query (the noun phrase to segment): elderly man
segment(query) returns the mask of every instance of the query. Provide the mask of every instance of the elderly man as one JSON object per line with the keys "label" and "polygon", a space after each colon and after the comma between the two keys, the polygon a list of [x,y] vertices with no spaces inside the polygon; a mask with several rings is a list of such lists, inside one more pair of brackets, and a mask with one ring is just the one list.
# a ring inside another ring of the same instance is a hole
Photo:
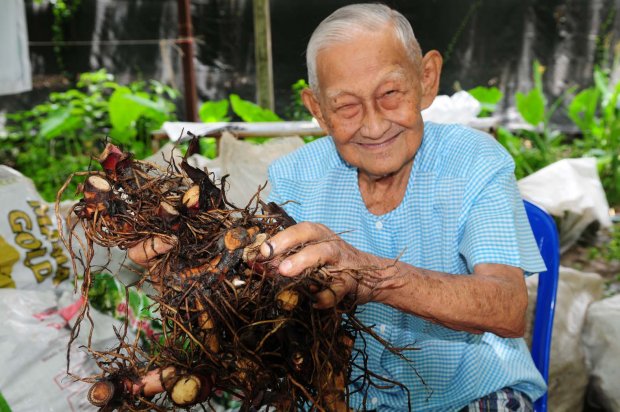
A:
{"label": "elderly man", "polygon": [[362,306],[360,318],[396,347],[414,346],[420,350],[406,353],[419,375],[415,375],[408,363],[390,353],[375,340],[368,339],[369,369],[406,386],[409,392],[397,386],[390,389],[363,388],[352,397],[351,408],[406,411],[410,395],[414,410],[454,410],[525,411],[545,391],[545,384],[534,365],[523,339],[527,298],[524,275],[545,270],[533,238],[515,182],[512,159],[490,136],[461,126],[424,123],[420,114],[436,97],[443,60],[436,50],[422,55],[409,23],[400,13],[381,4],[360,4],[343,7],[325,19],[314,32],[306,49],[310,90],[303,91],[303,102],[329,135],[275,162],[270,169],[271,200],[281,203],[293,201],[284,207],[300,223],[276,235],[262,250],[263,255],[280,254],[299,245],[309,245],[280,263],[278,269],[283,276],[295,276],[318,264],[342,268],[377,268],[371,281],[337,278],[332,290],[317,294],[319,308],[329,307],[347,294],[355,293]]}
{"label": "elderly man", "polygon": [[[383,4],[358,4],[340,8],[318,25],[309,42],[307,52],[308,73],[311,89],[303,91],[303,102],[329,135],[275,162],[270,169],[271,200],[285,204],[286,211],[300,223],[281,232],[262,246],[263,256],[283,255],[294,247],[305,246],[282,260],[277,269],[282,276],[295,276],[316,265],[372,271],[371,279],[336,278],[331,290],[318,293],[316,306],[323,309],[334,305],[347,294],[353,294],[361,305],[358,317],[394,347],[414,347],[420,350],[405,352],[410,362],[396,356],[373,338],[366,338],[367,367],[374,373],[404,385],[383,388],[353,386],[350,407],[361,410],[403,411],[411,404],[414,410],[528,411],[546,389],[523,340],[527,292],[523,275],[544,270],[515,181],[512,158],[489,135],[460,126],[424,123],[420,112],[431,104],[437,92],[442,62],[440,54],[434,50],[423,55],[406,18]],[[130,258],[145,263],[152,254],[169,249],[157,237],[148,249],[139,245],[130,250]]]}

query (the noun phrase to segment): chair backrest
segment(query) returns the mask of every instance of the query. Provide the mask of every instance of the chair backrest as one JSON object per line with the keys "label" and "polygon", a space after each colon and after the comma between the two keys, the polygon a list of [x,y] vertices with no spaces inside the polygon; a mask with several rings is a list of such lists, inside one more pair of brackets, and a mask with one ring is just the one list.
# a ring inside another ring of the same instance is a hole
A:
{"label": "chair backrest", "polygon": [[[539,274],[533,332],[532,337],[531,352],[534,362],[547,383],[548,383],[551,343],[556,297],[558,285],[560,259],[558,231],[554,220],[548,213],[538,206],[528,201],[524,201],[526,212],[538,246],[548,271]],[[547,392],[534,403],[534,411],[547,411]]]}

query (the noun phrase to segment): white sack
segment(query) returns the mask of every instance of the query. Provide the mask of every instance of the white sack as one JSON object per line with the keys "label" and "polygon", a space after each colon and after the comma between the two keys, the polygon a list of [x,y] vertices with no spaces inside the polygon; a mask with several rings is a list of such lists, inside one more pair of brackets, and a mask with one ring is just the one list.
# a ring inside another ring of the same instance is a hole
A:
{"label": "white sack", "polygon": [[19,289],[48,289],[67,281],[71,273],[71,266],[66,250],[61,242],[53,209],[38,194],[31,180],[7,166],[0,165],[0,287],[15,287]]}
{"label": "white sack", "polygon": [[594,303],[589,307],[583,334],[583,339],[587,363],[589,367],[592,394],[606,411],[620,411],[620,294]]}
{"label": "white sack", "polygon": [[430,106],[426,109],[422,111],[422,116],[424,120],[439,123],[449,123],[468,124],[476,119],[481,110],[481,106],[480,102],[466,91],[459,91],[451,96],[445,95],[437,95]]}
{"label": "white sack", "polygon": [[[13,412],[45,412],[94,411],[99,410],[87,402],[86,395],[90,385],[73,379],[66,374],[67,362],[66,358],[70,324],[80,306],[79,298],[68,291],[59,301],[55,292],[51,290],[28,290],[0,289],[0,362],[2,366],[0,374],[0,387],[4,396]],[[79,345],[85,344],[88,334],[87,322],[85,320],[79,342],[73,343],[71,357],[71,372],[81,377],[90,376],[100,372],[96,364]],[[112,329],[113,324],[120,325],[117,321],[94,310],[90,310],[97,327],[93,336],[93,346],[100,348],[111,348],[117,341]]]}
{"label": "white sack", "polygon": [[173,143],[167,143],[160,148],[157,152],[143,160],[147,162],[153,163],[164,168],[168,166],[170,162],[173,158],[178,167],[183,159],[183,155],[176,145]]}
{"label": "white sack", "polygon": [[586,227],[594,221],[599,221],[602,226],[611,227],[611,220],[609,216],[609,206],[597,171],[596,158],[579,158],[577,159],[564,159],[554,163],[522,179],[518,183],[519,189],[523,197],[541,206],[551,214],[561,218],[559,230],[560,234],[561,252],[566,251],[577,241]]}
{"label": "white sack", "polygon": [[[194,155],[188,160],[190,164],[202,170],[207,170],[218,179],[225,175],[229,175],[226,181],[226,199],[239,207],[244,207],[259,188],[267,183],[267,171],[269,166],[272,162],[304,145],[303,139],[296,136],[292,137],[272,138],[262,144],[255,144],[234,137],[231,133],[225,132],[220,139],[217,159],[209,159],[199,155]],[[147,160],[161,164],[163,158],[170,159],[173,146],[169,144],[163,147],[160,151]],[[261,192],[261,199],[266,200],[271,185],[267,184],[267,187]],[[179,154],[175,152],[175,159],[179,159]]]}
{"label": "white sack", "polygon": [[[586,313],[591,303],[601,298],[604,286],[604,279],[599,274],[582,272],[570,268],[560,267],[560,273],[553,326],[549,378],[549,396],[548,401],[549,411],[560,412],[581,411],[588,382],[588,370],[586,366],[584,350],[581,341],[582,331],[584,327]],[[529,345],[531,339],[531,321],[535,307],[538,275],[527,278],[529,296],[528,317],[526,336]]]}

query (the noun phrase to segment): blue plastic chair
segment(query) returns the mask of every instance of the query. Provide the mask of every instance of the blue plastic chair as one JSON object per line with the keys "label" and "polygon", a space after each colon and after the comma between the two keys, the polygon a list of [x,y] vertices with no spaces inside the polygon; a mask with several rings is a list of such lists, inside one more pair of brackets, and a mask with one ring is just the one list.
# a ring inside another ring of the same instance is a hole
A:
{"label": "blue plastic chair", "polygon": [[[524,201],[525,209],[539,249],[546,265],[547,271],[539,273],[539,277],[531,347],[531,353],[535,364],[548,384],[552,332],[559,273],[560,257],[559,238],[557,228],[553,219],[545,210],[528,201]],[[547,412],[547,393],[546,393],[534,403],[534,411],[539,412]]]}

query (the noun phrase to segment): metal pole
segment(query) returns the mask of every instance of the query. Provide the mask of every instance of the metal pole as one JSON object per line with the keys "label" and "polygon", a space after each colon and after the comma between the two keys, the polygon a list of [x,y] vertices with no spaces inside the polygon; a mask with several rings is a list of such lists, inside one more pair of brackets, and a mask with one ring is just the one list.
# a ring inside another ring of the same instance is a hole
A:
{"label": "metal pole", "polygon": [[274,110],[274,97],[273,82],[272,59],[269,0],[253,0],[255,47],[256,82],[257,88],[257,103],[262,107]]}
{"label": "metal pole", "polygon": [[178,41],[182,52],[182,63],[184,88],[185,118],[189,121],[198,121],[197,96],[195,74],[193,60],[193,32],[191,18],[190,0],[177,0],[178,8],[178,14],[179,36],[184,40]]}

